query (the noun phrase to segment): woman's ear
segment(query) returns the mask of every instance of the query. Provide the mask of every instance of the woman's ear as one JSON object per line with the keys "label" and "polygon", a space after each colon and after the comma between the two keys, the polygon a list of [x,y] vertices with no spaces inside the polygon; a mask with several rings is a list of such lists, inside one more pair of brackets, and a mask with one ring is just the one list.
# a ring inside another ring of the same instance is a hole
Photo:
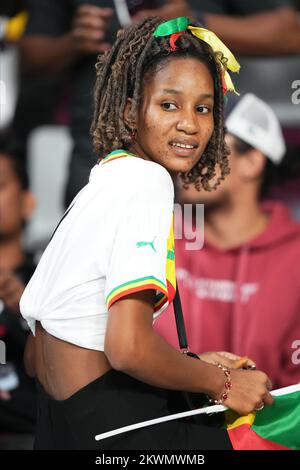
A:
{"label": "woman's ear", "polygon": [[132,105],[133,101],[132,98],[127,98],[127,101],[125,106],[124,113],[123,118],[124,116],[124,121],[126,125],[129,129],[133,129],[134,125],[130,117],[132,109]]}

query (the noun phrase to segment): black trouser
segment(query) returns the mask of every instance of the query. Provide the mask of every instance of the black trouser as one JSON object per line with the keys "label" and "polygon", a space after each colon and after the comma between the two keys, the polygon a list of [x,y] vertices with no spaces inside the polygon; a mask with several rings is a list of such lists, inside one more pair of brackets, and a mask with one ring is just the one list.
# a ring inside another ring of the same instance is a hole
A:
{"label": "black trouser", "polygon": [[67,399],[62,401],[55,400],[46,393],[42,386],[38,383],[38,412],[35,449],[89,449],[108,450],[112,449],[121,450],[182,450],[233,449],[226,430],[196,424],[182,420],[176,420],[135,430],[99,441],[95,441],[95,435],[128,425],[170,414],[168,406],[168,391],[145,384],[123,373],[111,369],[102,376],[86,386]]}

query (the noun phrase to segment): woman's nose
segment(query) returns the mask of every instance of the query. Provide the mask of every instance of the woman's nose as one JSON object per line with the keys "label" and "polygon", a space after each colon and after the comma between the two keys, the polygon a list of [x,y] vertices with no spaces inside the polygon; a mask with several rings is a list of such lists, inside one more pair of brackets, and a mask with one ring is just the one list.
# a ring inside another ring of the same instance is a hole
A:
{"label": "woman's nose", "polygon": [[197,121],[195,117],[192,113],[185,113],[185,115],[180,118],[177,123],[176,128],[178,131],[182,131],[187,133],[190,134],[194,134],[198,132],[198,125]]}

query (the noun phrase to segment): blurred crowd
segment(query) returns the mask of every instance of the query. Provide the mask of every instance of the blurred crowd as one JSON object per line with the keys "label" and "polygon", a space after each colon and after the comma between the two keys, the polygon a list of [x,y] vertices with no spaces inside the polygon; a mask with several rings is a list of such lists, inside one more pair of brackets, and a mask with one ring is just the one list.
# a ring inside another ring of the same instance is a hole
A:
{"label": "blurred crowd", "polygon": [[[204,246],[196,251],[185,249],[190,236],[176,240],[176,265],[190,347],[193,351],[228,350],[253,359],[272,379],[275,388],[300,382],[300,225],[300,96],[300,0],[254,0],[250,2],[230,0],[1,0],[0,9],[0,338],[6,345],[6,361],[0,361],[0,448],[30,448],[35,424],[35,381],[26,374],[23,357],[28,330],[19,312],[19,299],[58,220],[77,193],[87,182],[90,171],[98,159],[92,149],[90,131],[96,56],[110,48],[119,28],[148,15],[157,15],[167,19],[184,15],[217,34],[240,59],[242,66],[237,86],[242,95],[239,100],[229,100],[226,107],[227,143],[231,151],[230,160],[231,173],[214,192],[177,189],[178,204],[204,204]],[[170,306],[155,324],[156,330],[178,349],[172,308]],[[190,221],[184,235],[197,229],[197,216]]]}

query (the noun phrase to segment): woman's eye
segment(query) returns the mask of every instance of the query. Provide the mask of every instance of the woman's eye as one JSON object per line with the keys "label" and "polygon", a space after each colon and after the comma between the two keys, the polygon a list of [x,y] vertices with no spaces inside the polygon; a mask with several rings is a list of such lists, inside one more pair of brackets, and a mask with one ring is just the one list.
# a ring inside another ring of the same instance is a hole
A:
{"label": "woman's eye", "polygon": [[197,111],[201,114],[206,114],[210,112],[211,111],[209,107],[201,105],[202,106],[198,106],[197,109]]}
{"label": "woman's eye", "polygon": [[161,105],[164,109],[168,110],[172,110],[177,108],[177,107],[174,103],[166,102],[164,103],[161,104]]}

